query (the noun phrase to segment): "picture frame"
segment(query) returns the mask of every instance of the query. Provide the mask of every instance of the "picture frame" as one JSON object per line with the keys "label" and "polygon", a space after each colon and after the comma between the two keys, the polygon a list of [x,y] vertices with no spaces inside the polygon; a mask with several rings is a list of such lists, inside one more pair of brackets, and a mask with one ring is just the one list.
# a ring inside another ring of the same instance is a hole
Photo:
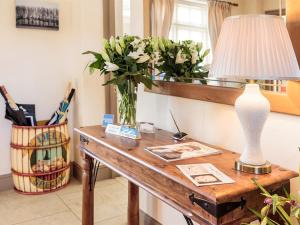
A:
{"label": "picture frame", "polygon": [[16,0],[16,28],[35,28],[40,29],[59,30],[59,4],[52,1],[38,0]]}

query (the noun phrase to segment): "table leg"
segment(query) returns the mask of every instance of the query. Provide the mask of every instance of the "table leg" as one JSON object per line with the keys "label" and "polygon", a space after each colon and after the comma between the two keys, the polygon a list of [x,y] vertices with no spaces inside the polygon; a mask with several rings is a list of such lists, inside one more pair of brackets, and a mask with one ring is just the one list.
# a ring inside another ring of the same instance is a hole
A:
{"label": "table leg", "polygon": [[139,190],[138,186],[133,183],[129,181],[128,182],[128,225],[139,225]]}
{"label": "table leg", "polygon": [[94,223],[94,187],[91,183],[93,174],[92,175],[93,165],[93,159],[89,156],[88,155],[83,153],[82,155],[83,161],[83,168],[82,183],[83,187],[82,206],[82,225],[93,225]]}

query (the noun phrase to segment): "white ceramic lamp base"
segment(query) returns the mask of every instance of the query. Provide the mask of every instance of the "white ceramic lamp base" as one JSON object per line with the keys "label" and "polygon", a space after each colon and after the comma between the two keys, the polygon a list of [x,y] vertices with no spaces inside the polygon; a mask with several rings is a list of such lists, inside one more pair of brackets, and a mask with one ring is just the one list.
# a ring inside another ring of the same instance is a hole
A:
{"label": "white ceramic lamp base", "polygon": [[247,84],[244,91],[242,95],[238,97],[235,103],[235,107],[244,132],[245,140],[245,148],[239,160],[240,164],[247,165],[251,167],[256,166],[260,167],[265,165],[269,165],[264,158],[261,149],[261,142],[260,144],[261,135],[264,125],[270,111],[270,106],[269,102],[261,93],[258,84]]}

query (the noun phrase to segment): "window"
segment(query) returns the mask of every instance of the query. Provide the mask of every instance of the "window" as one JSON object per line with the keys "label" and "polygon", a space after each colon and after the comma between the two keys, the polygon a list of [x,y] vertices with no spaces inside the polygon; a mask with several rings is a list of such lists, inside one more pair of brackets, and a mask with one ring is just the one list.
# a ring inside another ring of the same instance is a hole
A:
{"label": "window", "polygon": [[[169,36],[169,38],[175,41],[186,40],[192,40],[198,42],[203,42],[203,49],[210,49],[210,42],[208,28],[208,7],[207,2],[198,0],[199,1],[191,0],[177,0],[175,4],[172,24]],[[207,59],[207,62],[211,62],[210,55]]]}

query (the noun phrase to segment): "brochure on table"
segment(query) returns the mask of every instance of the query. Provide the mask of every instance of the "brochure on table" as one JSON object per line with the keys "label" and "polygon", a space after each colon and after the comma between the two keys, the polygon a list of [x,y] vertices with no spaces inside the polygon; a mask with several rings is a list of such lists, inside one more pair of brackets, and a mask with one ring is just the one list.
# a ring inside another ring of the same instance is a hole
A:
{"label": "brochure on table", "polygon": [[202,186],[212,185],[223,184],[232,183],[236,182],[216,168],[216,167],[209,163],[204,163],[200,164],[179,165],[177,165],[177,166],[186,177],[190,180],[197,186]]}
{"label": "brochure on table", "polygon": [[216,154],[220,154],[222,151],[212,148],[197,142],[188,142],[186,143],[160,146],[150,147],[145,148],[145,151],[146,150],[158,157],[164,160],[169,162],[172,161],[180,160],[189,158],[198,157]]}

